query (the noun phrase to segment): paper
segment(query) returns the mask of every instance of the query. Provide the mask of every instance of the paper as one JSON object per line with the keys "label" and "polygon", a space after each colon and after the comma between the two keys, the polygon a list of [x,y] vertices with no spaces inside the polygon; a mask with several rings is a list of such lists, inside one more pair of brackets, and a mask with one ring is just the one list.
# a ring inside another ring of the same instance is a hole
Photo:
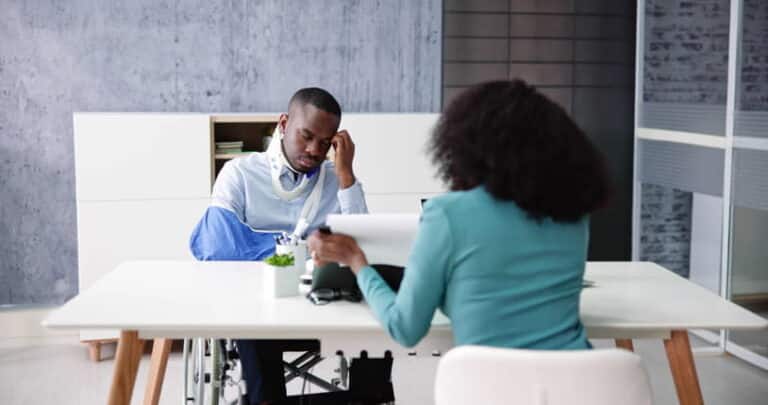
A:
{"label": "paper", "polygon": [[336,233],[348,235],[356,239],[370,264],[386,264],[400,266],[405,266],[419,225],[419,214],[367,214],[365,215],[331,215],[327,217],[326,223],[330,228],[332,233]]}

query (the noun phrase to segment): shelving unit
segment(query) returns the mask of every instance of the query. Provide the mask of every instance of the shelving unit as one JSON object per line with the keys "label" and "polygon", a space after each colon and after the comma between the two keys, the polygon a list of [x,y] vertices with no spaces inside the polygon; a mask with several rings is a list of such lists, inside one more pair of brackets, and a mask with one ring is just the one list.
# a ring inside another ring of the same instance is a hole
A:
{"label": "shelving unit", "polygon": [[243,157],[247,156],[254,152],[258,152],[256,151],[242,151],[244,152],[236,153],[215,153],[214,155],[214,159],[217,160],[228,160],[236,158]]}
{"label": "shelving unit", "polygon": [[[211,132],[213,156],[212,160],[213,174],[213,180],[227,161],[235,158],[244,157],[254,152],[262,152],[266,150],[270,138],[274,132],[278,122],[279,114],[251,115],[230,114],[232,115],[217,115],[211,116]],[[216,142],[232,142],[239,141],[243,142],[242,152],[236,153],[216,153]]]}

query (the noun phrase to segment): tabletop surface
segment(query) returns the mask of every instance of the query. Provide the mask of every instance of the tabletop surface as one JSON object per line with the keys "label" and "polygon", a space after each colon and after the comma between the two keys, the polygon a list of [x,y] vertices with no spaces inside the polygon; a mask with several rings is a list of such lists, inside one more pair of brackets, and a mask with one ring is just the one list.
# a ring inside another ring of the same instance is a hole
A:
{"label": "tabletop surface", "polygon": [[[366,304],[339,301],[321,306],[314,305],[302,296],[279,298],[267,297],[262,294],[263,264],[259,262],[131,261],[122,264],[50,315],[42,324],[51,328],[142,330],[147,331],[209,331],[224,334],[235,331],[239,333],[333,331],[363,331],[382,330]],[[589,262],[584,277],[596,285],[583,290],[581,304],[581,318],[587,330],[665,330],[699,328],[755,329],[768,327],[768,321],[655,264],[647,262]],[[438,310],[433,321],[433,329],[450,329],[449,320]]]}

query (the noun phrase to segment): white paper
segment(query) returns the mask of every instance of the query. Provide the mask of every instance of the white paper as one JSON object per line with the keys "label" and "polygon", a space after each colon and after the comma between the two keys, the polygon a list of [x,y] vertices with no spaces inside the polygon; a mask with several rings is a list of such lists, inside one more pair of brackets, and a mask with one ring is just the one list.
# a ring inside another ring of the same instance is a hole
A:
{"label": "white paper", "polygon": [[401,266],[405,265],[419,225],[419,214],[366,214],[364,215],[331,215],[327,217],[326,223],[331,229],[332,233],[336,233],[348,235],[356,239],[370,264],[385,264]]}

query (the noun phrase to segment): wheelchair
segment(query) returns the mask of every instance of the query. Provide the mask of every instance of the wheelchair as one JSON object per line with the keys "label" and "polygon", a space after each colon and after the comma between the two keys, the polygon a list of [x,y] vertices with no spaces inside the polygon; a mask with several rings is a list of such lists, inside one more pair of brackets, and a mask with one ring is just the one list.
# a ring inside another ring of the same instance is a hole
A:
{"label": "wheelchair", "polygon": [[[325,359],[321,356],[319,340],[281,340],[285,352],[301,352],[299,356],[290,361],[283,361],[285,383],[301,378],[303,387],[308,383],[320,388],[323,392],[306,394],[302,388],[302,393],[273,402],[277,404],[300,404],[305,402],[315,404],[383,404],[394,403],[394,395],[391,381],[392,355],[388,350],[383,359],[370,359],[365,351],[361,352],[360,357],[349,362],[342,351],[336,351],[335,358],[334,378],[326,380],[312,373],[313,367]],[[247,405],[243,398],[247,392],[245,382],[242,377],[242,370],[235,344],[231,339],[218,339],[188,338],[183,340],[183,405]]]}

